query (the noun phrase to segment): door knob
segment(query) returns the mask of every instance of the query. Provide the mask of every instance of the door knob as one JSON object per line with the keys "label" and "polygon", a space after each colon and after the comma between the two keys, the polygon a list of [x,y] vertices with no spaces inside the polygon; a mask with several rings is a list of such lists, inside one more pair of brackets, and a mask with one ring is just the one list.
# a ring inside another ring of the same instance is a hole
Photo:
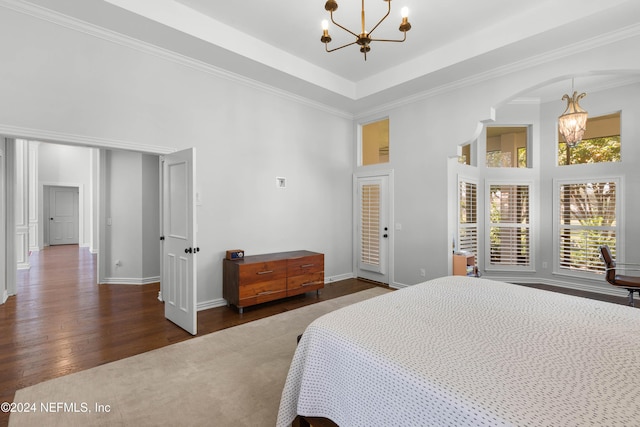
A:
{"label": "door knob", "polygon": [[186,250],[185,248],[185,253],[192,253],[192,248],[187,248]]}

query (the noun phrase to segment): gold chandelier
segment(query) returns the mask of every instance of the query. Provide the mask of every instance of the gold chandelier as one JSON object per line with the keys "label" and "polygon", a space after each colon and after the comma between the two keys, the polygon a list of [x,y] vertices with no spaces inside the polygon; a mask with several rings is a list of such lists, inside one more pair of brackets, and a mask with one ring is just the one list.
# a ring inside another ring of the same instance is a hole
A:
{"label": "gold chandelier", "polygon": [[[575,90],[570,98],[568,94],[565,93],[561,100],[567,100],[567,107],[563,114],[559,117],[558,125],[559,131],[563,136],[568,147],[573,148],[581,141],[585,131],[588,114],[585,110],[580,107],[579,100],[586,96],[586,93],[578,94]],[[573,89],[573,79],[572,81],[572,91]]]}
{"label": "gold chandelier", "polygon": [[337,23],[334,19],[333,14],[339,6],[335,0],[328,0],[325,4],[325,8],[330,14],[330,18],[332,23],[355,37],[355,41],[348,43],[336,48],[329,49],[328,44],[332,40],[329,34],[329,23],[326,19],[322,21],[323,34],[320,41],[325,44],[325,51],[332,52],[357,43],[360,47],[360,52],[364,54],[365,62],[367,57],[367,52],[371,51],[370,44],[373,41],[388,42],[404,42],[406,39],[406,32],[411,29],[411,25],[408,21],[408,7],[403,7],[401,11],[402,20],[399,29],[405,36],[401,39],[396,40],[386,39],[375,39],[370,36],[380,24],[389,16],[391,8],[391,0],[382,0],[388,3],[388,8],[387,12],[370,31],[366,32],[365,21],[365,2],[362,0],[361,17],[361,33],[356,33]]}

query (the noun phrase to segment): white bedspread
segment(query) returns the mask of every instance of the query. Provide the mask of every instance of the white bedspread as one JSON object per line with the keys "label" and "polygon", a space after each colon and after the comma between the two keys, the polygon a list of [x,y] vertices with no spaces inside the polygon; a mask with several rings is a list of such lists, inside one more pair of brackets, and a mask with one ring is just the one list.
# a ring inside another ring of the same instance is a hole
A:
{"label": "white bedspread", "polygon": [[410,287],[343,308],[317,319],[306,330],[294,356],[282,395],[277,426],[289,426],[296,415],[329,418],[340,426],[534,426],[639,426],[640,379],[637,374],[640,363],[640,309],[481,279],[462,277],[446,277]]}

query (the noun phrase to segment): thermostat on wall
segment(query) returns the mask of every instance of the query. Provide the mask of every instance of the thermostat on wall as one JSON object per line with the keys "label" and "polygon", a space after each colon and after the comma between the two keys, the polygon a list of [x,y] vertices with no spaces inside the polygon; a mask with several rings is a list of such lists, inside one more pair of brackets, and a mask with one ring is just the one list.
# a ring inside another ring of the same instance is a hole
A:
{"label": "thermostat on wall", "polygon": [[232,250],[227,250],[226,253],[226,259],[231,260],[238,260],[244,258],[244,250],[236,249]]}

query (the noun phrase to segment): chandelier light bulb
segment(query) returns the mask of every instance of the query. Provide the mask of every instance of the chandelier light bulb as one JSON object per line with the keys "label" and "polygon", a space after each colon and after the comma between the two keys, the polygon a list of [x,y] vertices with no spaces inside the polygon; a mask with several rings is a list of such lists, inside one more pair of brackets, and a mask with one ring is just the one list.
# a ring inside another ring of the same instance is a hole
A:
{"label": "chandelier light bulb", "polygon": [[403,7],[401,10],[401,17],[404,18],[408,18],[409,11],[408,7]]}
{"label": "chandelier light bulb", "polygon": [[328,30],[329,26],[328,20],[322,20],[322,30]]}

